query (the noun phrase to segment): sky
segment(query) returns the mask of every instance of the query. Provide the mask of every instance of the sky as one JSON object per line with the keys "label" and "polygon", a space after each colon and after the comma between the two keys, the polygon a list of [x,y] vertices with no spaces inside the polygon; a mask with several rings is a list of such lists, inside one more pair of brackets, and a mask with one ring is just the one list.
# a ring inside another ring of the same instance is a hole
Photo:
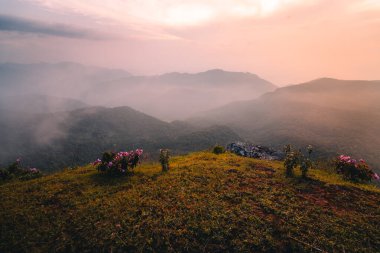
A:
{"label": "sky", "polygon": [[342,79],[380,80],[380,0],[124,0],[0,0],[0,62],[11,62],[24,63],[69,61],[112,68],[122,68],[134,74],[149,75],[171,72],[198,72],[217,68],[233,71],[251,72],[280,86],[304,82],[321,77],[332,77]]}

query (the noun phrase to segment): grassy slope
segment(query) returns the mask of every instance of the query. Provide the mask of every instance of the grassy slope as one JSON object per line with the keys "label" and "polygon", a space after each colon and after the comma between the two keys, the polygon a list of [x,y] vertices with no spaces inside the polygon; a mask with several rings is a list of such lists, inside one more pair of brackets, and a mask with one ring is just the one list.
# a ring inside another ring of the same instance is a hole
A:
{"label": "grassy slope", "polygon": [[331,252],[380,252],[380,191],[372,186],[350,184],[321,171],[314,170],[310,181],[284,178],[281,163],[256,160],[228,154],[218,156],[210,153],[200,152],[185,156],[173,158],[171,171],[161,175],[159,164],[143,164],[132,177],[118,178],[107,178],[100,174],[91,166],[63,172],[26,182],[12,182],[0,186],[0,252],[31,252],[74,251],[78,252],[101,251],[114,251],[118,248],[131,251],[187,251],[191,252],[212,251],[254,251],[279,252],[291,249],[295,251],[310,251],[310,246]]}

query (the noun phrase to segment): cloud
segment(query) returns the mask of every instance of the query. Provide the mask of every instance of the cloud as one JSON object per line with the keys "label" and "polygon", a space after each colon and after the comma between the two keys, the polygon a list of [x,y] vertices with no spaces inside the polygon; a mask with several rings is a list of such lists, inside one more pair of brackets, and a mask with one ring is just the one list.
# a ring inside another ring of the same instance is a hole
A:
{"label": "cloud", "polygon": [[287,11],[301,7],[310,6],[323,0],[310,0],[306,1],[302,0],[180,0],[110,0],[106,1],[102,0],[25,0],[33,6],[47,10],[51,13],[55,13],[59,16],[74,16],[86,22],[90,22],[98,28],[107,31],[112,31],[125,38],[130,38],[140,40],[164,40],[168,41],[189,39],[178,36],[178,33],[170,33],[171,29],[184,30],[212,25],[217,23],[234,22],[239,22],[246,19],[266,19]]}
{"label": "cloud", "polygon": [[195,26],[210,22],[214,22],[226,18],[264,18],[274,14],[279,11],[301,5],[310,5],[321,0],[311,0],[307,1],[301,0],[184,0],[180,1],[176,0],[130,0],[126,1],[118,0],[111,0],[107,1],[97,0],[28,0],[50,9],[73,13],[78,13],[84,16],[90,16],[102,19],[104,18],[125,24],[134,25],[141,23],[147,23],[168,26]]}
{"label": "cloud", "polygon": [[57,23],[53,24],[12,16],[2,15],[0,13],[0,31],[7,31],[33,34],[44,35],[56,36],[61,37],[83,39],[102,39],[102,36],[91,31],[90,30],[82,29],[69,25]]}

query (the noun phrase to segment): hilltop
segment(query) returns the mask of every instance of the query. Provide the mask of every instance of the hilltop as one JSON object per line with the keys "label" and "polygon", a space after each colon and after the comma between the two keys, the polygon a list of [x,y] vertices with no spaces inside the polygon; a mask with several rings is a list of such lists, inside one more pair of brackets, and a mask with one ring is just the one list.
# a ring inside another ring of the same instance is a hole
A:
{"label": "hilltop", "polygon": [[0,251],[5,252],[118,252],[123,251],[134,252],[173,251],[194,252],[224,252],[229,251],[248,252],[307,252],[311,251],[346,252],[379,252],[380,248],[380,201],[380,191],[375,187],[344,182],[337,176],[322,170],[312,170],[309,180],[284,178],[284,170],[281,163],[241,157],[227,153],[219,156],[206,151],[175,157],[171,160],[171,171],[162,174],[158,163],[143,163],[131,177],[113,178],[100,173],[91,165],[61,172],[29,181],[15,181],[0,185]]}

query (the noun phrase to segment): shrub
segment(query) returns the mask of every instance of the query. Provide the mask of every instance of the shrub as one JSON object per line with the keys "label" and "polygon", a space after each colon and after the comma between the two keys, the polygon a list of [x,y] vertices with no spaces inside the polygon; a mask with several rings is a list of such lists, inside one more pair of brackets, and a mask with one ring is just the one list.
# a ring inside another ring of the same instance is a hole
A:
{"label": "shrub", "polygon": [[160,149],[160,155],[159,160],[161,164],[162,168],[163,173],[164,172],[169,170],[170,151],[167,149]]}
{"label": "shrub", "polygon": [[14,175],[22,173],[23,169],[21,167],[21,159],[19,158],[17,159],[16,160],[16,161],[9,165],[7,169],[8,170],[10,174],[14,174]]}
{"label": "shrub", "polygon": [[379,176],[370,169],[366,162],[362,159],[358,161],[350,157],[351,156],[340,155],[336,160],[336,166],[335,166],[337,174],[342,174],[344,179],[356,182],[362,181],[363,182],[368,182],[372,180],[372,179],[379,180]]}
{"label": "shrub", "polygon": [[102,158],[96,160],[93,164],[99,171],[106,172],[110,174],[117,175],[124,175],[131,171],[137,166],[140,161],[143,150],[141,149],[137,149],[134,151],[113,153],[115,152],[107,152],[103,153]]}
{"label": "shrub", "polygon": [[18,177],[22,180],[28,180],[40,177],[41,175],[42,177],[42,174],[38,169],[34,168],[29,168],[25,170],[24,170],[23,174]]}
{"label": "shrub", "polygon": [[9,179],[11,176],[10,172],[6,169],[1,168],[0,171],[0,179],[3,180]]}
{"label": "shrub", "polygon": [[303,178],[307,178],[307,174],[310,168],[311,170],[312,167],[312,162],[310,158],[312,153],[313,149],[311,145],[308,146],[307,149],[308,156],[306,157],[302,154],[301,150],[297,151],[292,148],[291,145],[286,145],[283,151],[287,154],[286,155],[284,162],[284,166],[286,170],[286,177],[290,177],[294,176],[294,169],[298,166],[300,166],[301,173]]}
{"label": "shrub", "polygon": [[225,150],[223,146],[217,145],[213,147],[212,152],[215,154],[221,154],[225,152]]}
{"label": "shrub", "polygon": [[7,180],[17,178],[23,180],[27,180],[35,178],[42,176],[42,174],[38,169],[34,168],[28,168],[26,169],[21,167],[21,160],[19,157],[17,160],[4,169],[0,169],[0,179],[3,180]]}

